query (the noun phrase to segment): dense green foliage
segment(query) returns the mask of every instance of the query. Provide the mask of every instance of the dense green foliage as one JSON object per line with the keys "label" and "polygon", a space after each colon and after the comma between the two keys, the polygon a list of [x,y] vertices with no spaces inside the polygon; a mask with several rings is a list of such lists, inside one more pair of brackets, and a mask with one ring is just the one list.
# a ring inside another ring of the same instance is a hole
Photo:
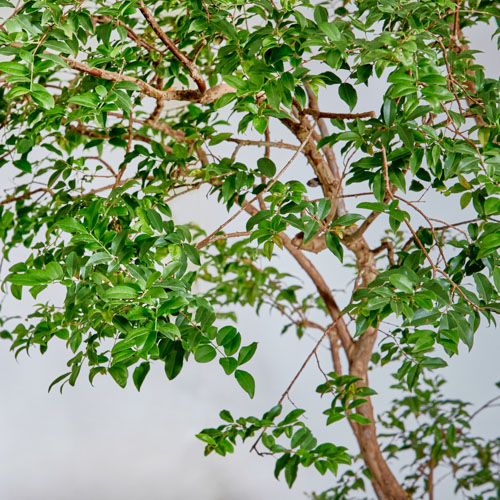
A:
{"label": "dense green foliage", "polygon": [[[479,324],[492,324],[500,308],[500,237],[498,81],[487,76],[466,39],[463,29],[499,20],[497,2],[478,0],[372,0],[311,5],[308,1],[138,0],[84,2],[29,1],[16,5],[0,0],[5,19],[0,23],[0,172],[14,168],[17,182],[0,198],[0,230],[3,258],[12,263],[2,289],[20,301],[29,292],[35,299],[47,291],[64,289],[64,302],[44,299],[17,324],[4,321],[2,333],[16,355],[36,347],[44,353],[53,342],[65,342],[69,351],[68,370],[52,384],[73,386],[84,372],[95,383],[97,375],[110,375],[121,388],[132,380],[139,391],[153,362],[164,364],[167,379],[175,379],[188,362],[215,363],[253,398],[256,386],[245,365],[259,350],[234,325],[234,304],[276,308],[300,338],[308,327],[322,332],[307,364],[322,341],[329,339],[334,367],[325,369],[325,383],[315,389],[324,395],[326,426],[347,418],[361,447],[361,455],[331,443],[318,444],[298,408],[281,416],[285,396],[261,417],[233,418],[227,410],[220,413],[225,424],[199,432],[208,453],[230,454],[238,440],[253,438],[276,458],[275,473],[292,486],[300,466],[314,466],[321,473],[344,471],[318,499],[351,498],[370,481],[379,499],[432,496],[434,471],[451,466],[456,488],[475,498],[496,498],[500,494],[499,441],[484,442],[473,436],[467,404],[446,399],[434,374],[464,345],[471,350]],[[168,206],[173,198],[195,190],[212,197],[232,214],[212,233],[193,224],[179,225]],[[390,363],[401,398],[381,418],[377,442],[367,372]],[[327,251],[334,266],[341,262],[353,269],[352,295],[344,309],[307,252]],[[287,250],[315,284],[317,294],[308,294],[281,265],[280,254]],[[355,110],[359,94],[381,87],[378,79],[387,80],[380,109]],[[416,454],[397,482],[385,464],[389,458],[399,472],[398,455],[409,448]],[[313,179],[307,183],[293,179],[301,156],[308,161]],[[425,212],[424,201],[430,196],[445,208],[438,216]],[[236,218],[247,218],[245,230],[225,234],[226,225]],[[255,164],[244,159],[245,147],[262,152]],[[340,96],[344,110],[330,109],[330,95]],[[371,248],[364,236],[379,235],[379,245]],[[18,263],[17,249],[29,249],[28,259]],[[379,328],[385,332],[382,342],[376,343]]]}

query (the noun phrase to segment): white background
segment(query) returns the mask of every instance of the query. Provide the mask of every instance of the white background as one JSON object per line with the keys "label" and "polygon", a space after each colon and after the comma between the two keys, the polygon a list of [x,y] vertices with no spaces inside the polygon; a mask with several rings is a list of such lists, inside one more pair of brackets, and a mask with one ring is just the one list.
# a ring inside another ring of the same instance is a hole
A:
{"label": "white background", "polygon": [[[190,499],[211,500],[272,498],[276,500],[303,499],[304,492],[321,491],[335,482],[334,476],[321,477],[315,470],[300,469],[295,489],[289,491],[283,479],[278,482],[273,477],[273,460],[248,453],[249,445],[238,447],[235,455],[224,458],[214,455],[203,457],[203,444],[193,436],[203,428],[219,425],[218,412],[225,407],[235,416],[260,415],[275,404],[313,346],[315,341],[307,336],[298,342],[291,329],[285,336],[280,336],[283,319],[264,310],[258,318],[252,310],[239,308],[239,326],[246,344],[254,340],[259,341],[259,350],[247,368],[255,375],[257,385],[256,398],[251,402],[232,377],[226,377],[217,364],[199,365],[191,361],[175,381],[167,381],[160,364],[154,365],[139,394],[131,384],[123,391],[109,378],[96,378],[94,388],[82,376],[75,388],[67,388],[61,396],[57,390],[47,393],[49,382],[65,371],[68,354],[62,341],[55,340],[44,357],[33,350],[29,358],[22,354],[16,363],[7,342],[0,343],[0,499],[12,500],[47,499],[130,500],[134,499],[163,500]],[[479,405],[497,393],[493,384],[500,378],[498,367],[500,344],[497,331],[483,328],[476,334],[475,347],[469,354],[462,344],[461,357],[450,360],[450,365],[443,373],[449,381],[447,386],[450,397],[460,397]],[[320,440],[356,447],[348,429],[342,422],[324,429],[322,412],[329,404],[314,393],[315,386],[323,381],[314,360],[304,372],[290,395],[297,406],[310,409],[308,422]],[[204,227],[215,229],[226,217],[226,212],[198,192],[172,205],[177,222],[194,220]],[[325,252],[316,258],[331,288],[345,290],[351,275]],[[484,64],[498,59],[490,37],[494,29],[482,26],[471,34],[471,47],[487,51],[477,58]],[[385,408],[393,396],[387,389],[393,381],[384,371],[371,374],[371,384],[380,394],[373,399],[377,411]],[[356,112],[379,108],[382,92],[381,84],[372,86],[360,97]],[[496,415],[491,411],[480,414],[474,422],[483,436],[493,436],[498,432]],[[25,292],[22,303],[8,298],[1,314],[25,314],[34,304]],[[450,212],[438,200],[428,208],[442,218],[459,221],[463,215]],[[322,95],[323,109],[345,112],[345,105],[335,96]],[[1,186],[5,188],[12,179],[13,171],[3,167],[0,173]],[[296,267],[288,255],[280,255],[284,269],[296,273]],[[304,173],[296,169],[290,176],[306,179],[313,175],[301,159]],[[323,369],[331,369],[328,349],[319,349]],[[281,151],[275,160],[279,167],[285,164],[291,153]],[[250,162],[259,157],[255,151],[243,159]],[[451,491],[438,493],[436,498],[451,498]],[[239,228],[246,218],[241,221],[231,227]],[[21,253],[12,260],[25,258]],[[377,237],[376,228],[370,237]],[[304,277],[306,287],[312,289]]]}

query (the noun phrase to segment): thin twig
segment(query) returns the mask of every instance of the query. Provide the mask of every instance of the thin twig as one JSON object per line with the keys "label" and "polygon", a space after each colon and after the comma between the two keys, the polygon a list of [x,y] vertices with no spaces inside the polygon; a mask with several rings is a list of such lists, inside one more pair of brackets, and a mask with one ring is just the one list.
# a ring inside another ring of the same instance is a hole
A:
{"label": "thin twig", "polygon": [[[311,359],[315,354],[320,345],[326,337],[331,329],[335,327],[337,322],[341,316],[339,316],[329,327],[325,329],[324,333],[316,343],[314,347],[308,355],[295,375],[289,384],[276,405],[281,405],[284,400],[287,396],[298,379]],[[267,425],[263,429],[257,439],[250,448],[250,452],[255,451],[257,446],[268,427]]]}
{"label": "thin twig", "polygon": [[[258,200],[258,195],[248,202],[244,202],[241,208],[234,214],[230,217],[213,232],[203,240],[197,244],[196,248],[198,249],[202,248],[208,244],[211,240],[212,236],[218,233],[244,211],[247,204],[251,204],[257,200]],[[279,178],[288,168],[292,164],[304,147],[312,134],[312,128],[309,133],[298,149],[290,159],[285,165],[275,176],[268,184],[264,190],[259,194],[263,194],[268,191],[276,183]]]}

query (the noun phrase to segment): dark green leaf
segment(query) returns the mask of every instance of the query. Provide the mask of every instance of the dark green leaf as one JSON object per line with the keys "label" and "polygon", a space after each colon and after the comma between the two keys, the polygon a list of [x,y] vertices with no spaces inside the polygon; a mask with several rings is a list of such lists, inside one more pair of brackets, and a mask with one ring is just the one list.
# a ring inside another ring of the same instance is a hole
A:
{"label": "dark green leaf", "polygon": [[112,377],[115,381],[120,387],[125,388],[127,384],[128,374],[128,370],[126,366],[119,364],[109,367],[109,372]]}
{"label": "dark green leaf", "polygon": [[337,235],[329,231],[326,235],[326,244],[329,250],[342,262],[343,260],[343,249],[339,239]]}
{"label": "dark green leaf", "polygon": [[139,392],[140,390],[143,382],[150,370],[150,363],[148,362],[143,362],[135,368],[133,374],[133,378],[134,384]]}
{"label": "dark green leaf", "polygon": [[357,95],[356,91],[352,85],[348,83],[342,83],[339,87],[339,95],[342,100],[347,103],[351,111],[356,106],[357,100]]}
{"label": "dark green leaf", "polygon": [[273,161],[267,158],[261,158],[257,161],[258,171],[264,176],[272,178],[276,173],[276,166]]}

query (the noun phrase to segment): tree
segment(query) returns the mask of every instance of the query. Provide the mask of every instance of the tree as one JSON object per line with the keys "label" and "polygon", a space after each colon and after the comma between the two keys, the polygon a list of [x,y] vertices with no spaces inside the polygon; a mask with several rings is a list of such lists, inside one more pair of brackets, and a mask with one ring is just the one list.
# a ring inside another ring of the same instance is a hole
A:
{"label": "tree", "polygon": [[[16,5],[0,0],[6,15],[0,26],[0,125],[2,132],[0,167],[15,166],[17,183],[0,201],[0,229],[4,259],[12,263],[2,288],[17,299],[59,286],[65,287],[64,304],[43,301],[16,326],[4,320],[2,334],[16,355],[35,347],[44,353],[53,342],[67,343],[70,369],[51,384],[74,386],[84,367],[91,382],[99,375],[109,375],[123,388],[131,377],[139,391],[153,362],[164,364],[167,379],[175,379],[187,362],[216,363],[253,398],[255,381],[244,365],[256,354],[257,343],[246,344],[231,310],[233,304],[278,310],[300,339],[307,329],[319,330],[318,340],[278,403],[261,417],[234,417],[224,409],[220,414],[223,424],[199,432],[207,453],[231,454],[236,443],[253,439],[252,450],[276,457],[274,472],[292,486],[299,468],[314,465],[320,474],[341,472],[331,489],[316,498],[351,498],[369,482],[380,500],[433,496],[436,469],[451,468],[456,489],[479,499],[500,495],[500,440],[486,441],[474,436],[466,403],[445,398],[442,377],[434,375],[463,344],[470,349],[480,322],[492,323],[499,310],[500,268],[498,82],[487,78],[463,29],[500,19],[498,3],[486,0],[389,0],[312,4],[305,0],[257,0],[253,2],[216,0],[85,2],[29,1]],[[328,443],[318,444],[299,409],[285,410],[286,396],[323,341],[329,341],[333,365],[316,391],[325,395],[326,426],[347,418],[361,453]],[[169,201],[195,189],[217,200],[230,214],[214,231],[173,221]],[[401,398],[377,420],[367,373],[389,363]],[[327,252],[331,266],[351,266],[350,298],[342,308],[314,254]],[[380,109],[355,110],[358,92],[369,92],[376,78],[388,80]],[[281,267],[281,254],[289,253],[318,291],[310,295]],[[422,202],[433,195],[455,215],[448,220],[426,211]],[[414,460],[400,473],[402,450],[414,450]],[[330,95],[338,95],[347,107],[339,112],[328,104]],[[228,223],[246,219],[245,230],[227,232]],[[306,183],[288,178],[303,175],[305,158],[312,178]],[[248,147],[261,153],[255,164],[242,155]],[[16,249],[30,249],[26,261],[16,263]]]}

